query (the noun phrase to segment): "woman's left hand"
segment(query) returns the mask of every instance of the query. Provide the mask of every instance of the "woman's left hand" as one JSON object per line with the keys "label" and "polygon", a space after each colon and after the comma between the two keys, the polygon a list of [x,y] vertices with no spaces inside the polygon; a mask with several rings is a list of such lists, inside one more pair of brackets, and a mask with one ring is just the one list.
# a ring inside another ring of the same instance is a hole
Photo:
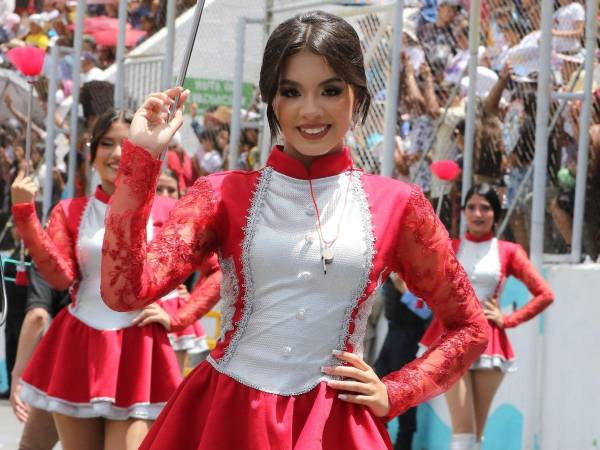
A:
{"label": "woman's left hand", "polygon": [[497,298],[492,298],[486,301],[483,306],[485,315],[487,319],[495,323],[498,327],[503,328],[504,324],[503,323],[503,316],[502,312],[499,307]]}
{"label": "woman's left hand", "polygon": [[152,323],[158,323],[162,325],[167,331],[171,331],[171,326],[170,317],[166,311],[162,307],[156,303],[152,303],[143,309],[141,313],[132,321],[132,325],[136,325],[140,327],[148,325]]}
{"label": "woman's left hand", "polygon": [[351,366],[345,366],[323,367],[322,370],[325,374],[345,378],[342,380],[330,380],[327,382],[329,387],[344,392],[337,395],[342,400],[351,403],[367,406],[375,416],[382,417],[388,414],[390,408],[387,390],[385,385],[374,372],[372,368],[356,355],[352,353],[334,351],[333,353],[336,358],[351,364]]}

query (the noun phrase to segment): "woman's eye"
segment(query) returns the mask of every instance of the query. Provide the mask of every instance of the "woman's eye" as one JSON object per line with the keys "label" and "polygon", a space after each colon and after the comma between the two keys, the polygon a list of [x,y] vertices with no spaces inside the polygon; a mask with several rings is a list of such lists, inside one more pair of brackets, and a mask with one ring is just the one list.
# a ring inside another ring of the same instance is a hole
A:
{"label": "woman's eye", "polygon": [[113,141],[111,140],[102,140],[100,143],[101,146],[113,146]]}
{"label": "woman's eye", "polygon": [[337,96],[341,94],[342,90],[342,89],[336,87],[332,87],[330,88],[326,88],[323,93],[326,96]]}
{"label": "woman's eye", "polygon": [[299,93],[296,89],[290,88],[285,88],[281,90],[280,93],[281,96],[290,98],[291,97],[295,97],[299,95]]}

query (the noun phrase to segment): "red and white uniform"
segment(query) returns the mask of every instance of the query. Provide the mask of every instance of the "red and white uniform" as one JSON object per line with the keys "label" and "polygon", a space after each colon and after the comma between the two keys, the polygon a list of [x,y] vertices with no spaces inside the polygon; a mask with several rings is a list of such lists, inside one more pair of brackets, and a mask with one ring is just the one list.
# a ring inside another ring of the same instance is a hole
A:
{"label": "red and white uniform", "polygon": [[[474,362],[471,369],[485,369],[498,368],[505,372],[513,370],[514,357],[513,350],[505,330],[516,326],[532,318],[544,310],[553,300],[553,295],[549,286],[534,268],[522,247],[518,244],[496,239],[492,233],[477,239],[467,232],[464,240],[453,240],[452,244],[460,261],[468,275],[477,296],[481,303],[499,297],[506,280],[511,275],[524,283],[533,297],[524,307],[503,318],[504,327],[500,328],[493,321],[488,321],[488,346],[482,355]],[[444,328],[440,321],[435,317],[422,339],[421,344],[426,347],[430,346],[443,334]]]}
{"label": "red and white uniform", "polygon": [[[57,316],[42,339],[22,377],[23,385],[21,396],[28,403],[38,408],[80,418],[103,417],[114,420],[133,418],[154,420],[181,381],[180,371],[163,326],[158,324],[139,327],[130,324],[140,311],[117,312],[107,307],[100,298],[100,276],[101,252],[104,235],[104,220],[109,197],[98,187],[94,195],[88,198],[82,197],[61,201],[53,210],[45,232],[36,216],[33,204],[18,204],[13,206],[13,214],[19,231],[39,271],[52,287],[59,290],[70,288],[72,303]],[[163,224],[174,201],[157,196],[152,206],[152,220],[145,219],[144,228],[150,235]]]}
{"label": "red and white uniform", "polygon": [[175,351],[186,351],[192,353],[199,353],[208,349],[205,332],[199,319],[207,313],[220,300],[220,288],[221,276],[217,256],[213,255],[202,262],[198,269],[201,276],[187,299],[181,297],[176,290],[160,299],[160,306],[171,316],[171,331],[168,335],[171,345]]}
{"label": "red and white uniform", "polygon": [[[109,207],[103,255],[102,291],[105,302],[122,311],[136,309],[176,287],[206,254],[218,250],[222,269],[221,298],[223,305],[222,334],[215,350],[182,383],[142,444],[141,449],[281,449],[312,450],[338,448],[351,449],[392,449],[383,420],[375,417],[368,408],[344,402],[327,385],[321,367],[340,363],[331,355],[334,348],[362,355],[364,333],[377,286],[393,271],[398,272],[413,292],[424,298],[450,331],[419,359],[384,378],[390,401],[389,419],[445,390],[462,375],[484,349],[486,321],[464,271],[455,258],[446,231],[419,190],[404,183],[354,170],[348,149],[316,159],[309,169],[275,147],[265,168],[259,171],[233,171],[200,178],[180,201],[157,237],[147,245],[144,223],[161,164],[146,151],[125,141],[116,190]],[[325,239],[332,239],[341,223],[333,248],[334,260],[324,276],[314,207],[309,187],[309,178],[321,213],[321,225]]]}

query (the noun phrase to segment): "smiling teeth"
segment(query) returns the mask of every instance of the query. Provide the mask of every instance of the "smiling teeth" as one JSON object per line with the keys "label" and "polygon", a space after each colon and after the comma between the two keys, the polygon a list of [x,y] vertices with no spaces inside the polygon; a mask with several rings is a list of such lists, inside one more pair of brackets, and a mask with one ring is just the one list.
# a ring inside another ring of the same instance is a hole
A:
{"label": "smiling teeth", "polygon": [[315,128],[309,129],[305,128],[301,128],[302,131],[307,134],[315,135],[319,134],[325,130],[327,128],[324,126],[320,128]]}

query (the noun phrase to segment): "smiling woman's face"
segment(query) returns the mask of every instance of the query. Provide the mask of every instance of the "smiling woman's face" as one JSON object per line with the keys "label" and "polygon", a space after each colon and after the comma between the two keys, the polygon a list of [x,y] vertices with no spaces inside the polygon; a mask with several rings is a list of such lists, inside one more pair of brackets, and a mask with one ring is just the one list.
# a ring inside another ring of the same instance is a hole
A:
{"label": "smiling woman's face", "polygon": [[94,162],[94,165],[103,184],[114,185],[116,178],[117,172],[121,158],[121,142],[127,137],[129,129],[129,124],[119,121],[113,123],[108,130],[99,141]]}
{"label": "smiling woman's face", "polygon": [[273,102],[273,109],[280,125],[284,140],[284,151],[297,159],[305,162],[333,151],[341,150],[344,137],[351,125],[353,112],[354,96],[351,87],[336,74],[323,57],[306,50],[289,57],[284,67],[276,96]]}

